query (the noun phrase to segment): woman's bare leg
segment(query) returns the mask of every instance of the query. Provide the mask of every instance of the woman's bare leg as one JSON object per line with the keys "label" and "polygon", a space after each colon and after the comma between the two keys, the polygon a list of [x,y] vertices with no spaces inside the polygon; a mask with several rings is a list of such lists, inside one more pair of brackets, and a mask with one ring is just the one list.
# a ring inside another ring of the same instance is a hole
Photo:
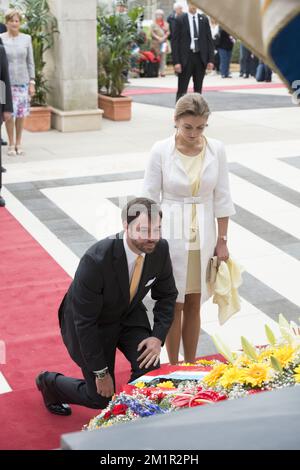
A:
{"label": "woman's bare leg", "polygon": [[176,303],[175,308],[174,315],[174,319],[166,339],[166,347],[169,359],[170,364],[177,364],[179,359],[179,351],[181,336],[181,329],[182,317],[183,303]]}
{"label": "woman's bare leg", "polygon": [[6,127],[8,138],[8,145],[13,147],[15,146],[14,137],[14,128],[15,124],[13,116],[12,118],[5,122],[6,126]]}
{"label": "woman's bare leg", "polygon": [[184,359],[186,362],[193,363],[196,357],[196,352],[199,338],[201,322],[200,321],[200,304],[201,294],[187,294],[185,297],[185,301],[183,311],[183,316],[182,333],[184,353]]}
{"label": "woman's bare leg", "polygon": [[23,131],[25,118],[16,118],[16,146],[19,147],[21,146],[22,135]]}

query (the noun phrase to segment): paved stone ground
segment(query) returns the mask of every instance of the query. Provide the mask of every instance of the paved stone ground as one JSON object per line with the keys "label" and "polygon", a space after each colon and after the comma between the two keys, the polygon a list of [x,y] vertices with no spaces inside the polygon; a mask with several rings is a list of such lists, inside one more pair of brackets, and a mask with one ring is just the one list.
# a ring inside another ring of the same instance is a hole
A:
{"label": "paved stone ground", "polygon": [[[241,333],[257,344],[265,342],[263,325],[267,323],[277,332],[275,321],[281,311],[288,319],[298,320],[300,300],[299,284],[300,234],[300,199],[299,188],[300,166],[300,109],[293,104],[287,91],[275,76],[272,86],[257,84],[254,79],[244,80],[235,75],[232,80],[223,80],[215,76],[206,77],[204,94],[212,109],[207,135],[225,141],[228,156],[232,191],[237,211],[230,224],[230,249],[233,255],[245,268],[244,283],[241,289],[242,310],[221,328],[218,323],[216,306],[209,302],[204,306],[201,314],[203,330],[199,344],[199,354],[213,353],[214,349],[209,335],[217,333],[233,348],[238,348]],[[25,157],[3,157],[6,168],[3,193],[7,202],[7,208],[60,264],[70,275],[74,274],[79,258],[94,241],[120,229],[120,205],[125,198],[139,192],[146,162],[153,143],[173,133],[173,108],[175,100],[176,77],[170,76],[162,79],[132,79],[127,91],[133,94],[133,120],[120,123],[104,120],[102,131],[62,134],[53,130],[47,133],[36,134],[24,132]],[[151,308],[151,300],[147,298],[147,305]]]}

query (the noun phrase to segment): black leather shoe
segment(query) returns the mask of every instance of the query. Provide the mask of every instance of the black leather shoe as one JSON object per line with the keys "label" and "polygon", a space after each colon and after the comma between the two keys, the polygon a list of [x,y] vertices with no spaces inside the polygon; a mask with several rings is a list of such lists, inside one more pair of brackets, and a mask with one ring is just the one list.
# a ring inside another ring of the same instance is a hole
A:
{"label": "black leather shoe", "polygon": [[0,207],[5,207],[5,202],[4,198],[0,195]]}
{"label": "black leather shoe", "polygon": [[36,378],[36,384],[38,389],[41,393],[46,407],[48,411],[54,414],[62,416],[67,416],[71,415],[72,411],[69,405],[65,404],[57,403],[49,404],[48,401],[46,392],[45,377],[45,372],[41,372]]}
{"label": "black leather shoe", "polygon": [[7,142],[2,139],[1,140],[1,144],[2,146],[6,146],[7,144]]}
{"label": "black leather shoe", "polygon": [[1,166],[1,172],[4,173],[7,171],[4,167]]}

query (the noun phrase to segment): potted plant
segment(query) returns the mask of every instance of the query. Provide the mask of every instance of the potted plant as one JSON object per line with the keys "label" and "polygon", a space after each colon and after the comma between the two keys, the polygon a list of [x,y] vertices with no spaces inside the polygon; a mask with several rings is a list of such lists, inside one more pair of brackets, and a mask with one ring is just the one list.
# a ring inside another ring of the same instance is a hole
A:
{"label": "potted plant", "polygon": [[44,53],[53,45],[54,34],[58,32],[57,27],[57,19],[51,14],[47,0],[16,0],[12,5],[20,10],[24,16],[25,21],[21,31],[30,35],[32,39],[33,51],[35,66],[36,77],[35,94],[31,100],[31,114],[26,118],[24,128],[30,131],[46,131],[50,129],[51,125],[51,108],[47,106],[47,94],[49,91],[47,81],[44,76],[44,69],[45,65],[44,58]]}
{"label": "potted plant", "polygon": [[131,120],[131,110],[132,98],[128,97],[122,96],[126,80],[126,72],[130,67],[130,61],[132,45],[137,41],[139,33],[137,26],[137,22],[143,10],[142,8],[138,7],[123,15],[114,14],[108,15],[98,15],[98,83],[99,89],[98,102],[99,108],[104,109],[104,117],[114,120]]}

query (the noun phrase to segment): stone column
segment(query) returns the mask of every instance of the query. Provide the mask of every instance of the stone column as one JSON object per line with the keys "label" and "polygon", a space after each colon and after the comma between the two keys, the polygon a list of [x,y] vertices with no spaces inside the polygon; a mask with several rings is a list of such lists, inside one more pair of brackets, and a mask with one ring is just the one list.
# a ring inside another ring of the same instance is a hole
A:
{"label": "stone column", "polygon": [[51,11],[57,19],[59,33],[55,35],[54,45],[45,55],[46,66],[45,71],[46,77],[49,82],[50,91],[47,101],[52,108],[52,127],[63,132],[97,130],[101,128],[103,110],[98,109],[97,59],[96,22],[96,10],[97,0],[48,0]]}

